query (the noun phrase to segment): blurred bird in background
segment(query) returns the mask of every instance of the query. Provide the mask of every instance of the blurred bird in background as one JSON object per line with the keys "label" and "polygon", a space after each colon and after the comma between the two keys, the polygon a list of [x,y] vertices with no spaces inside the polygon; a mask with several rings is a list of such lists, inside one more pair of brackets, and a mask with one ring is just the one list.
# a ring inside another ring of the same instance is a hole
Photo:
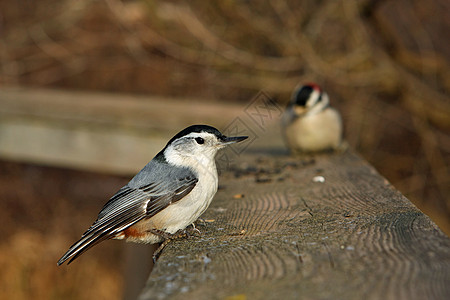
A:
{"label": "blurred bird in background", "polygon": [[297,87],[292,94],[291,99],[282,117],[282,129],[285,141],[288,147],[292,153],[315,152],[338,149],[342,142],[342,135],[343,129],[341,117],[338,111],[333,108],[329,105],[329,96],[317,84],[309,83]]}

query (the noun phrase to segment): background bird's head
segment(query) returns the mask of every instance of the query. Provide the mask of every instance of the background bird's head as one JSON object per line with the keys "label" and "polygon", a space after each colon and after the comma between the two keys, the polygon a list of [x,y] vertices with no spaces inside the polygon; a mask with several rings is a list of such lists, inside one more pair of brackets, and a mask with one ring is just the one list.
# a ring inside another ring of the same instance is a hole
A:
{"label": "background bird's head", "polygon": [[313,83],[309,83],[304,85],[298,86],[294,91],[291,97],[290,106],[295,112],[298,116],[299,115],[312,111],[319,111],[326,107],[329,103],[329,99],[327,93],[323,91],[317,84]]}

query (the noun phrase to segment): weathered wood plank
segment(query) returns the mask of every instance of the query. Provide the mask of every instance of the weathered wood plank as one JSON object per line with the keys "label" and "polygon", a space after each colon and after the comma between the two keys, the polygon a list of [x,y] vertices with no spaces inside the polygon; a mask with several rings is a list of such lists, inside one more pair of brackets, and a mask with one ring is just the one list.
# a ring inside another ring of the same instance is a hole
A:
{"label": "weathered wood plank", "polygon": [[432,221],[415,207],[364,161],[350,151],[340,154],[301,159],[261,154],[241,156],[239,163],[221,175],[219,190],[211,206],[204,215],[205,220],[215,220],[202,227],[204,235],[174,242],[168,245],[159,259],[139,299],[371,299],[450,299],[450,239],[441,232]]}
{"label": "weathered wood plank", "polygon": [[0,88],[0,157],[12,160],[119,174],[134,174],[153,157],[176,132],[189,125],[200,123],[212,124],[218,127],[227,125],[243,109],[242,105],[222,103],[205,103],[191,99],[168,99],[161,97],[139,96],[128,95],[20,88]]}

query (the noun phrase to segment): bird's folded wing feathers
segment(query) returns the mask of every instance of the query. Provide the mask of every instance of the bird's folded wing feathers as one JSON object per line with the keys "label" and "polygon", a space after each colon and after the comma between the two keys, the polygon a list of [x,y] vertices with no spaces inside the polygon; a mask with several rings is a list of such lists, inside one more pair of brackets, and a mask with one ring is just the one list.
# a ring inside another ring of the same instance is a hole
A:
{"label": "bird's folded wing feathers", "polygon": [[82,235],[81,239],[74,244],[70,248],[58,262],[59,266],[71,257],[69,263],[90,248],[101,241],[115,237],[119,233],[142,219],[152,217],[172,203],[178,201],[188,194],[195,186],[198,180],[196,176],[190,171],[185,171],[174,176],[162,176],[162,178],[154,178],[150,183],[144,184],[134,183],[133,186],[127,185],[122,188],[107,202],[99,213],[98,218],[90,228]]}

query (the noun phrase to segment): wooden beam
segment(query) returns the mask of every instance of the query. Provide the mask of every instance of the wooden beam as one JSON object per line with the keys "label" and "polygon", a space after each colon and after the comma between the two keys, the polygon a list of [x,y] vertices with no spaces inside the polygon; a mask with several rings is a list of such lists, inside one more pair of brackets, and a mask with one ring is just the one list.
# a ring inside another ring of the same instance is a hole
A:
{"label": "wooden beam", "polygon": [[239,161],[220,176],[220,189],[210,207],[203,216],[207,225],[199,228],[203,231],[202,236],[172,242],[165,249],[157,262],[139,299],[386,299],[450,299],[450,239],[424,214],[357,155],[349,151],[340,154],[298,158],[262,152],[239,156]]}
{"label": "wooden beam", "polygon": [[165,144],[171,137],[186,126],[197,123],[210,124],[219,128],[227,125],[243,109],[242,105],[222,103],[206,103],[191,99],[170,99],[158,97],[139,96],[21,88],[1,88],[0,93],[0,157],[5,159],[119,174],[131,174],[143,167]]}

